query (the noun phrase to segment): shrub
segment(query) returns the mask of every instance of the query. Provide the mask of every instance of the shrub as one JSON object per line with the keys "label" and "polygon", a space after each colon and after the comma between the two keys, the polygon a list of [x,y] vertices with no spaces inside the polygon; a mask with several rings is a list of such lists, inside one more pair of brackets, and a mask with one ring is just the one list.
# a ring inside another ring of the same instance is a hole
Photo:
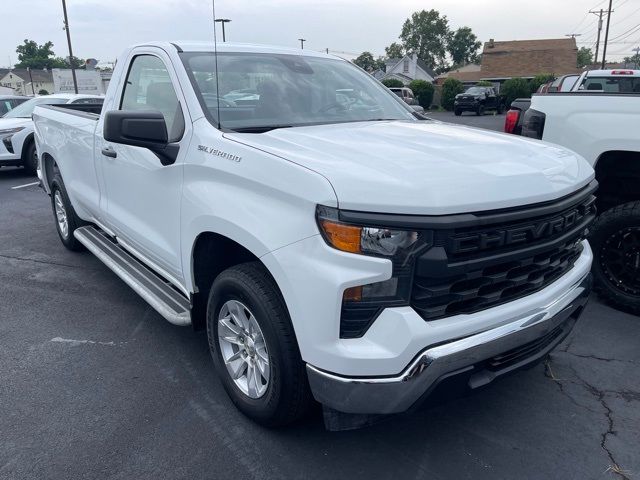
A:
{"label": "shrub", "polygon": [[391,79],[386,79],[381,82],[384,85],[389,88],[399,88],[404,87],[404,84],[399,80],[398,79],[390,78]]}
{"label": "shrub", "polygon": [[434,86],[430,83],[424,80],[417,79],[412,81],[409,85],[410,90],[411,89],[418,101],[419,105],[426,109],[430,108],[433,99],[434,93]]}
{"label": "shrub", "polygon": [[491,82],[484,80],[480,81],[479,80],[476,84],[476,86],[480,86],[491,87],[494,85]]}
{"label": "shrub", "polygon": [[38,91],[38,95],[49,95],[49,92],[47,91],[48,90],[42,89]]}
{"label": "shrub", "polygon": [[540,86],[550,81],[554,80],[555,76],[553,74],[546,73],[542,74],[537,74],[530,82],[530,89],[531,93],[535,93]]}
{"label": "shrub", "polygon": [[442,107],[449,111],[453,110],[455,97],[458,94],[463,92],[464,88],[463,84],[459,80],[452,78],[448,78],[443,82],[442,95]]}
{"label": "shrub", "polygon": [[500,90],[500,94],[504,96],[506,105],[510,105],[516,98],[527,98],[531,97],[531,90],[530,83],[524,78],[515,77],[505,81]]}

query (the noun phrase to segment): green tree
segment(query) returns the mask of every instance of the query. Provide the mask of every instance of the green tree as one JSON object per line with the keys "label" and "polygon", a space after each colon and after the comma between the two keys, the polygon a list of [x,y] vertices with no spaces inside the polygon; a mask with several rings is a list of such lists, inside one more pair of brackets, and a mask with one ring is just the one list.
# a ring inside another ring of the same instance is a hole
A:
{"label": "green tree", "polygon": [[384,62],[380,59],[375,59],[371,52],[365,51],[356,58],[353,62],[355,64],[366,71],[371,72],[375,70],[384,66]]}
{"label": "green tree", "polygon": [[455,97],[458,94],[463,92],[464,88],[463,84],[459,80],[452,78],[448,78],[443,82],[442,93],[442,107],[449,111],[453,110]]}
{"label": "green tree", "polygon": [[640,68],[640,53],[638,53],[630,57],[625,57],[623,60],[627,66],[632,67],[636,69]]}
{"label": "green tree", "polygon": [[500,90],[501,95],[503,95],[505,99],[505,103],[508,107],[516,98],[531,98],[531,89],[530,82],[523,78],[515,77],[505,81]]}
{"label": "green tree", "polygon": [[385,53],[387,58],[403,58],[405,55],[404,49],[402,45],[396,42],[393,42],[392,44],[387,47],[385,47]]}
{"label": "green tree", "polygon": [[534,78],[530,80],[530,92],[535,93],[541,85],[546,83],[555,79],[555,75],[550,73],[544,73],[542,74],[537,74]]}
{"label": "green tree", "polygon": [[593,63],[593,54],[591,49],[586,47],[581,47],[577,53],[577,67],[581,68],[582,67],[589,65]]}
{"label": "green tree", "polygon": [[404,22],[400,36],[404,48],[406,52],[414,53],[431,67],[437,70],[445,66],[446,62],[447,47],[451,34],[449,29],[447,16],[440,16],[439,11],[433,10],[425,11],[415,12]]}
{"label": "green tree", "polygon": [[409,87],[417,98],[419,105],[426,109],[430,108],[433,99],[434,93],[434,86],[430,83],[424,80],[417,79],[410,82]]}
{"label": "green tree", "polygon": [[382,84],[389,88],[399,88],[404,87],[404,84],[400,80],[392,78],[387,79],[381,81]]}
{"label": "green tree", "polygon": [[[19,63],[15,64],[15,68],[29,68],[34,69],[69,68],[67,60],[60,57],[56,57],[52,49],[53,43],[49,41],[39,46],[34,40],[25,39],[23,44],[16,47]],[[84,68],[85,61],[75,56],[71,58],[74,68]]]}
{"label": "green tree", "polygon": [[457,29],[450,37],[448,40],[447,49],[451,57],[454,64],[462,66],[471,63],[477,63],[478,59],[478,52],[482,44],[477,38],[470,28],[465,26]]}

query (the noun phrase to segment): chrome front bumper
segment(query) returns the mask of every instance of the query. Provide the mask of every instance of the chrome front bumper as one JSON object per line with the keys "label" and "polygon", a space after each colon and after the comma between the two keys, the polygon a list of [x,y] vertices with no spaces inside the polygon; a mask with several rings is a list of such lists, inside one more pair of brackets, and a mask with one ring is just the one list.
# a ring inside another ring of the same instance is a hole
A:
{"label": "chrome front bumper", "polygon": [[405,411],[432,392],[441,381],[459,374],[469,375],[468,388],[475,388],[485,385],[500,376],[539,360],[559,344],[571,331],[586,304],[591,288],[591,277],[588,273],[569,291],[550,305],[496,328],[424,350],[398,376],[384,377],[343,377],[307,365],[308,378],[315,399],[324,405],[340,412],[358,414],[391,414]]}

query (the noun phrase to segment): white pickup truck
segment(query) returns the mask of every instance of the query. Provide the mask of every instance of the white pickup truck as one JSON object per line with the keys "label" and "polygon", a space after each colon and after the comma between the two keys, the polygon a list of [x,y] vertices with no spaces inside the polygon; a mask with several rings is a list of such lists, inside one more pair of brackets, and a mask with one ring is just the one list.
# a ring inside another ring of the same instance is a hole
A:
{"label": "white pickup truck", "polygon": [[599,187],[597,206],[599,214],[589,238],[594,254],[593,270],[595,287],[601,296],[614,306],[640,314],[640,92],[640,76],[640,71],[595,71],[583,76],[578,83],[587,87],[579,93],[561,93],[533,96],[531,106],[524,116],[521,134],[567,147],[579,153],[594,167]]}
{"label": "white pickup truck", "polygon": [[329,414],[390,414],[409,410],[434,390],[454,380],[468,388],[478,388],[505,374],[542,358],[568,334],[582,311],[590,289],[591,250],[584,236],[594,216],[594,172],[580,156],[568,150],[527,139],[418,119],[407,105],[369,75],[340,58],[315,52],[225,43],[214,53],[210,44],[149,43],[128,49],[118,60],[101,114],[56,107],[38,107],[34,115],[42,184],[50,196],[60,240],[71,250],[89,249],[171,323],[206,328],[214,364],[228,394],[240,410],[263,425],[282,425],[300,418],[315,397]]}

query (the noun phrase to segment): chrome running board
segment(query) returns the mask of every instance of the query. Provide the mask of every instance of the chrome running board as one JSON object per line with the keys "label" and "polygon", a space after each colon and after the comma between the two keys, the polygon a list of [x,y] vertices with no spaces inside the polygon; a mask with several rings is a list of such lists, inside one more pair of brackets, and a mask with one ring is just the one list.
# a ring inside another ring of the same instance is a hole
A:
{"label": "chrome running board", "polygon": [[191,307],[190,300],[177,290],[170,283],[159,276],[118,245],[114,240],[93,226],[85,226],[75,230],[74,237],[137,293],[162,316],[172,324],[183,326],[191,324]]}

